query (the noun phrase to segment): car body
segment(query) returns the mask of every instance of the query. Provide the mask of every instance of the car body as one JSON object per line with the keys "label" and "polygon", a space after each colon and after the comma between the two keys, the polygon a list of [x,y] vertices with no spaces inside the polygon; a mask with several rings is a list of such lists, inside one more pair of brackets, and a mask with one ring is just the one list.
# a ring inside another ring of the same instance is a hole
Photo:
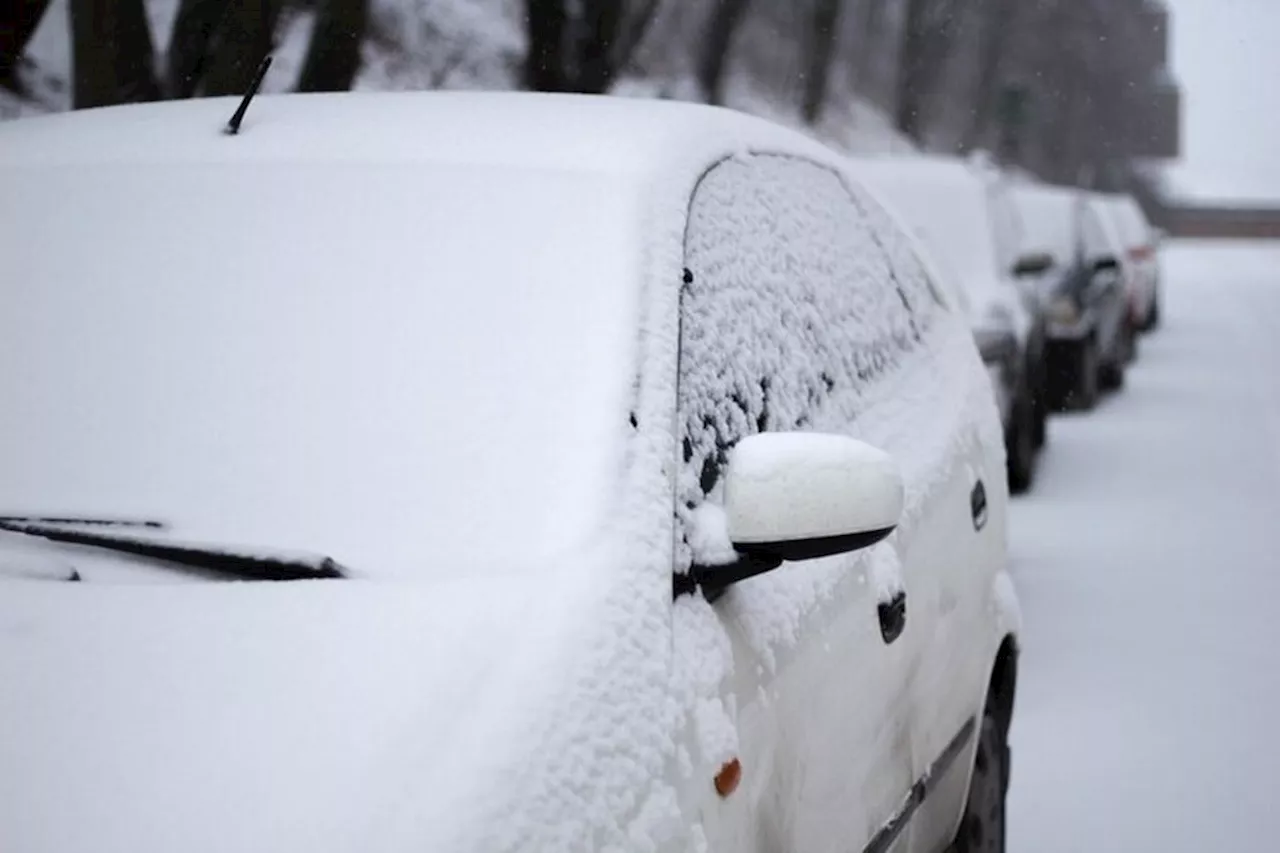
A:
{"label": "car body", "polygon": [[[941,850],[973,807],[970,780],[1000,758],[1012,711],[1020,616],[1007,568],[1004,460],[996,408],[970,334],[899,230],[828,149],[767,123],[713,107],[566,96],[407,93],[265,96],[253,102],[237,137],[220,132],[235,98],[130,106],[15,122],[0,128],[5,303],[0,335],[9,364],[0,432],[7,448],[0,531],[0,849],[25,851],[498,850]],[[295,577],[295,582],[218,582],[233,577]],[[114,516],[114,526],[66,518]]]}
{"label": "car body", "polygon": [[1160,292],[1160,266],[1157,234],[1135,198],[1128,194],[1110,194],[1103,197],[1116,238],[1122,249],[1121,264],[1130,294],[1131,321],[1137,330],[1148,332],[1159,324]]}
{"label": "car body", "polygon": [[1028,488],[1033,480],[1036,457],[1045,439],[1048,408],[1044,355],[1045,333],[1041,306],[1032,292],[1019,281],[1013,218],[1005,182],[985,166],[947,157],[885,157],[857,159],[854,170],[859,179],[900,215],[905,226],[916,234],[965,309],[999,399],[1008,450],[1010,484],[1017,492]]}
{"label": "car body", "polygon": [[1018,215],[1019,251],[1025,255],[1044,254],[1052,262],[1036,278],[1046,309],[1046,355],[1050,400],[1059,408],[1091,409],[1096,403],[1101,389],[1121,386],[1132,345],[1128,295],[1120,274],[1119,255],[1122,250],[1107,219],[1107,212],[1100,199],[1073,189],[1023,181],[1012,188],[1011,198]]}

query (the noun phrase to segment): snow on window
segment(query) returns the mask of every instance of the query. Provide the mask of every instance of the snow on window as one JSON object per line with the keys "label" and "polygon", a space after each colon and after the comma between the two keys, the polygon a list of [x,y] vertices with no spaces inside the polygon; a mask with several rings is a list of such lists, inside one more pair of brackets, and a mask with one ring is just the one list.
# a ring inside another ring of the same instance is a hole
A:
{"label": "snow on window", "polygon": [[[717,488],[728,451],[741,437],[764,431],[817,429],[849,433],[866,389],[917,346],[937,307],[927,278],[909,246],[870,198],[852,194],[836,173],[806,161],[782,156],[753,156],[725,161],[707,174],[695,194],[690,213],[686,249],[687,271],[682,299],[679,410],[683,460],[679,490],[683,510],[695,510]],[[694,515],[687,558],[700,557],[711,539]]]}

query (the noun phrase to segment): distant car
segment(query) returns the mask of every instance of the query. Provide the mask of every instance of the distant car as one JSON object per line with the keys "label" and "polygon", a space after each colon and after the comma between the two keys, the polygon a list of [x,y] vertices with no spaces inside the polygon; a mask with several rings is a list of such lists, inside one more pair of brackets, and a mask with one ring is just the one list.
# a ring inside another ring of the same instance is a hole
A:
{"label": "distant car", "polygon": [[1101,391],[1121,387],[1133,344],[1128,299],[1120,272],[1119,254],[1124,250],[1115,239],[1101,201],[1076,190],[1022,182],[1012,188],[1011,197],[1018,216],[1019,251],[1027,256],[1046,255],[1051,263],[1037,277],[1047,318],[1047,365],[1049,396],[1055,407],[1089,410],[1096,405]]}
{"label": "distant car", "polygon": [[1039,302],[1018,280],[1041,269],[1044,259],[1015,257],[1014,220],[1003,181],[993,177],[989,169],[956,158],[914,157],[861,158],[854,161],[854,173],[902,217],[902,224],[917,235],[965,311],[999,400],[1006,441],[1009,485],[1016,492],[1026,491],[1033,482],[1038,452],[1044,444],[1049,407],[1044,356],[1045,326]]}
{"label": "distant car", "polygon": [[714,107],[563,96],[416,93],[259,97],[236,137],[221,131],[237,100],[211,99],[93,110],[0,125],[1,345],[4,351],[0,566],[0,851],[211,851],[781,850],[977,850],[1002,841],[1020,620],[1005,554],[1007,492],[998,412],[969,329],[900,230],[832,152],[790,131]]}
{"label": "distant car", "polygon": [[1139,331],[1150,331],[1158,326],[1160,318],[1160,269],[1157,233],[1134,197],[1125,193],[1106,196],[1106,207],[1122,248],[1121,265],[1131,293],[1131,322]]}

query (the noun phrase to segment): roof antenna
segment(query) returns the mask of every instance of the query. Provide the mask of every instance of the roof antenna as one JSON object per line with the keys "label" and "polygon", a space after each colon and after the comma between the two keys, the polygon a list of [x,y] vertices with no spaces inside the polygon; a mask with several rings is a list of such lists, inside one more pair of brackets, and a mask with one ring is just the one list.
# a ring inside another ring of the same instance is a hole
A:
{"label": "roof antenna", "polygon": [[237,135],[244,116],[251,102],[261,85],[266,73],[272,62],[272,57],[269,53],[261,63],[247,91],[238,107],[228,123],[224,132],[230,135]]}

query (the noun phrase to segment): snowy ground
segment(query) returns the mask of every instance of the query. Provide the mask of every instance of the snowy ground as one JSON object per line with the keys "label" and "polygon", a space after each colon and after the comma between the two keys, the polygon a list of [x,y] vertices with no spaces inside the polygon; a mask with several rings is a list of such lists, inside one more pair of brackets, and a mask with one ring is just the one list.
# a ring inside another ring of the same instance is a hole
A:
{"label": "snowy ground", "polygon": [[1276,725],[1280,718],[1280,244],[1183,244],[1166,252],[1165,327],[1145,340],[1127,387],[1092,414],[1053,421],[1050,447],[1032,496],[1014,503],[1011,557],[1024,608],[1026,636],[1013,738],[1010,849],[1038,853],[1093,851],[1254,851],[1280,848],[1280,815],[1273,793],[1280,754]]}

